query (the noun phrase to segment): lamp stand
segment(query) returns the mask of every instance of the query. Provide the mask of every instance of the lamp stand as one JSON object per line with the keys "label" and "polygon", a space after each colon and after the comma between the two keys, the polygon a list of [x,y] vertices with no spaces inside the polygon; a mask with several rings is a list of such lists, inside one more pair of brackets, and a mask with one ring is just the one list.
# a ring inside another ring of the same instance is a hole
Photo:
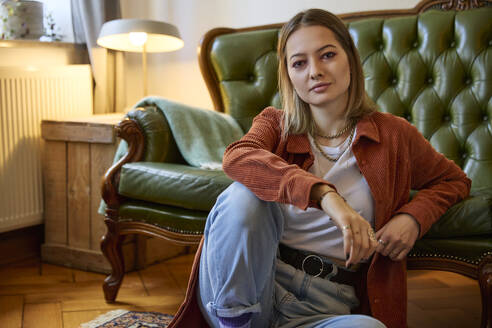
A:
{"label": "lamp stand", "polygon": [[144,43],[143,46],[142,56],[143,74],[143,91],[144,97],[148,95],[147,75],[147,67],[146,48],[146,43]]}

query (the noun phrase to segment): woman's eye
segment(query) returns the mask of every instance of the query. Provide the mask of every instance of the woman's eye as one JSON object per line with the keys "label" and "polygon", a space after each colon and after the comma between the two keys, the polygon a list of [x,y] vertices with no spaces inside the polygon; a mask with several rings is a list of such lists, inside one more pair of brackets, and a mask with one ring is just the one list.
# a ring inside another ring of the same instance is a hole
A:
{"label": "woman's eye", "polygon": [[329,51],[331,52],[327,52],[323,54],[323,58],[330,58],[335,56],[336,54],[335,52]]}
{"label": "woman's eye", "polygon": [[297,68],[302,66],[304,63],[304,61],[295,61],[292,65],[293,68]]}

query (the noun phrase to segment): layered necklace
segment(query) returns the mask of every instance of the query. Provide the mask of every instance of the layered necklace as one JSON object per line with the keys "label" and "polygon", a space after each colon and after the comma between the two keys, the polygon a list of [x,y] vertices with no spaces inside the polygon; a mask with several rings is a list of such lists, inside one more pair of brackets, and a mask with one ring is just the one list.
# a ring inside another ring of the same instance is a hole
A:
{"label": "layered necklace", "polygon": [[341,136],[346,132],[352,127],[355,126],[352,124],[347,124],[342,130],[337,133],[336,133],[333,135],[325,135],[317,133],[316,131],[315,135],[326,139],[333,139],[337,138]]}
{"label": "layered necklace", "polygon": [[[313,142],[316,147],[323,157],[327,159],[332,162],[337,162],[339,159],[343,154],[350,146],[352,142],[355,131],[355,125],[351,124],[348,124],[343,130],[339,132],[334,135],[325,136],[317,133],[316,134],[313,138]],[[323,150],[321,145],[320,145],[316,139],[317,136],[320,137],[328,139],[334,139],[339,137],[345,133],[350,128],[352,128],[347,145],[344,149],[340,151],[339,155],[337,157],[333,157],[329,155]]]}

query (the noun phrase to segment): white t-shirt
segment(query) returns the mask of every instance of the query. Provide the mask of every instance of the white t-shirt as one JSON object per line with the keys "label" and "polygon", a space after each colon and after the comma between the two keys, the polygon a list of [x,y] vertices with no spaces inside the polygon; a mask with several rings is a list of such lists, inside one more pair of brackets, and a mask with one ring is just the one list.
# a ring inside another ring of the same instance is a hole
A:
{"label": "white t-shirt", "polygon": [[[339,194],[346,199],[347,203],[363,217],[374,227],[374,201],[366,180],[360,171],[351,147],[347,147],[350,138],[346,139],[344,143],[336,147],[321,146],[330,157],[336,157],[343,152],[337,162],[330,161],[323,156],[314,144],[311,135],[309,139],[314,155],[314,162],[308,171],[315,175],[335,185]],[[281,242],[293,248],[314,252],[319,254],[344,260],[343,247],[343,237],[341,231],[324,211],[309,207],[305,211],[293,205],[285,204],[280,204],[285,218],[285,226]],[[355,140],[356,130],[352,139]]]}

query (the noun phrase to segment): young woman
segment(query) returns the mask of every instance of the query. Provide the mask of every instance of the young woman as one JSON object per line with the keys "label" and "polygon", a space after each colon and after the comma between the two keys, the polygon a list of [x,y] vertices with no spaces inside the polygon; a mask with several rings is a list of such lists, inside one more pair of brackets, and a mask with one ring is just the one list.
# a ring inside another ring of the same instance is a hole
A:
{"label": "young woman", "polygon": [[[355,46],[344,24],[334,15],[322,10],[312,9],[298,14],[285,24],[278,37],[279,82],[284,109],[267,108],[254,119],[251,129],[242,139],[230,145],[224,154],[223,169],[235,182],[220,195],[207,220],[201,252],[196,301],[208,325],[215,327],[406,327],[406,290],[405,257],[414,244],[451,205],[467,196],[471,183],[457,165],[434,150],[421,134],[403,119],[375,111],[365,96],[362,67]],[[409,193],[412,188],[420,191],[411,201]]]}

